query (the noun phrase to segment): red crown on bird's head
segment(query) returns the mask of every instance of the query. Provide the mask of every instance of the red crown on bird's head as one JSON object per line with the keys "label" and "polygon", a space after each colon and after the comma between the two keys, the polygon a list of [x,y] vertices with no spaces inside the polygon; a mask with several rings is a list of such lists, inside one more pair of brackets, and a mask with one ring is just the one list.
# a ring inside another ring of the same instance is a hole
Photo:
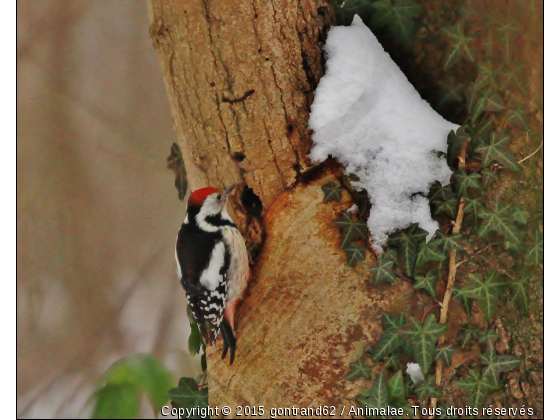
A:
{"label": "red crown on bird's head", "polygon": [[202,205],[207,197],[212,194],[218,192],[218,189],[211,187],[205,187],[192,192],[188,200],[188,205],[191,206],[202,206]]}

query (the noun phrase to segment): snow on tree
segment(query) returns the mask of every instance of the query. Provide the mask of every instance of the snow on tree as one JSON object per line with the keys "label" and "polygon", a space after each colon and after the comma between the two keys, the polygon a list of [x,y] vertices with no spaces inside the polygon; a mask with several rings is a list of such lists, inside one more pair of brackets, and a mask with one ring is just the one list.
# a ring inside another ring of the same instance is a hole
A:
{"label": "snow on tree", "polygon": [[344,165],[346,172],[356,175],[359,179],[353,185],[368,192],[372,205],[368,221],[371,242],[375,250],[380,254],[390,232],[416,223],[428,233],[428,241],[438,228],[437,222],[432,219],[426,195],[432,183],[438,181],[443,185],[448,184],[452,173],[444,157],[438,156],[438,152],[447,152],[447,133],[459,127],[442,118],[421,97],[360,18],[356,14],[351,26],[333,27],[329,32],[325,47],[327,59],[325,75],[321,78],[311,110],[309,125],[313,132],[313,147],[310,154],[311,160],[322,162],[330,155]]}

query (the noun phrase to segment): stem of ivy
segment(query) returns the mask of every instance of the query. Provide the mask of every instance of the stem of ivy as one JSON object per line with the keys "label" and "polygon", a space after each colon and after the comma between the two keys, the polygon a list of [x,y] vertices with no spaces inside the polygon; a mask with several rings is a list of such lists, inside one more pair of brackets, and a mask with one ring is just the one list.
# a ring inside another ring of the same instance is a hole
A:
{"label": "stem of ivy", "polygon": [[[447,281],[447,285],[442,304],[439,322],[444,325],[447,321],[449,308],[449,304],[451,297],[451,292],[455,282],[457,267],[457,260],[456,262],[457,253],[457,249],[450,250],[449,265],[449,269]],[[461,229],[464,216],[464,209],[465,201],[462,196],[459,201],[457,215],[453,227],[452,234],[459,234]],[[461,146],[458,158],[458,170],[466,170],[466,154],[470,140],[466,140]],[[436,386],[441,386],[443,366],[443,360],[437,360],[435,376]],[[445,337],[442,335],[438,340],[438,346],[441,347],[445,344]],[[431,398],[431,407],[434,408],[437,406],[437,398]]]}

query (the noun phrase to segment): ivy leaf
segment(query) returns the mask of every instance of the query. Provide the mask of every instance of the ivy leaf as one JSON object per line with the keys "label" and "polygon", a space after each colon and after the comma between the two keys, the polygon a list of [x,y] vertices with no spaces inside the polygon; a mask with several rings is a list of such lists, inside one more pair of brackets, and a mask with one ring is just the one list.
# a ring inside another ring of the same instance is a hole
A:
{"label": "ivy leaf", "polygon": [[[452,129],[449,133],[447,140],[448,147],[447,156],[448,166],[453,167],[455,161],[458,157],[460,149],[464,142],[470,141],[471,136],[466,130],[466,126],[460,126],[455,133]],[[448,199],[445,197],[441,197],[445,200]]]}
{"label": "ivy leaf", "polygon": [[498,356],[495,352],[493,348],[489,348],[485,353],[481,355],[481,363],[487,366],[483,371],[483,377],[490,378],[491,382],[497,384],[499,380],[499,373],[506,372],[511,370],[520,365],[521,359],[513,356],[503,355],[505,356]]}
{"label": "ivy leaf", "polygon": [[441,93],[440,95],[441,99],[438,103],[438,108],[441,108],[448,104],[452,103],[461,102],[464,96],[464,88],[463,84],[459,83],[453,78],[443,81],[441,84]]}
{"label": "ivy leaf", "polygon": [[439,199],[443,201],[448,201],[457,199],[455,194],[452,190],[451,185],[449,184],[445,186],[441,186],[441,184],[437,183],[437,185],[436,189],[431,198],[431,200],[435,200]]}
{"label": "ivy leaf", "polygon": [[364,407],[377,408],[385,408],[389,405],[389,401],[385,379],[383,373],[380,373],[374,378],[372,386],[369,390],[363,392],[355,399],[359,404]]}
{"label": "ivy leaf", "polygon": [[364,378],[367,380],[371,379],[370,373],[371,371],[371,367],[365,364],[365,362],[361,359],[359,359],[355,362],[350,364],[350,370],[345,377],[346,380],[351,381],[355,380],[359,378]]}
{"label": "ivy leaf", "polygon": [[340,202],[342,195],[343,190],[342,186],[341,186],[334,182],[330,182],[322,187],[321,188],[324,193],[323,203],[327,202],[332,201]]}
{"label": "ivy leaf", "polygon": [[402,45],[410,47],[414,36],[415,26],[414,17],[420,13],[422,9],[418,3],[412,0],[378,0],[372,4],[373,12],[373,18],[370,23],[372,29],[387,27],[391,33]]}
{"label": "ivy leaf", "polygon": [[529,250],[526,254],[525,259],[528,263],[532,265],[537,266],[544,261],[544,240],[543,236],[538,229],[535,229],[533,233],[533,239],[534,245]]}
{"label": "ivy leaf", "polygon": [[414,413],[406,399],[406,390],[403,379],[402,372],[398,371],[388,380],[387,385],[387,390],[389,402],[390,406],[402,408],[405,414],[413,415]]}
{"label": "ivy leaf", "polygon": [[511,299],[515,304],[524,314],[528,314],[530,300],[528,292],[530,281],[530,276],[526,275],[520,277],[509,283],[511,290]]}
{"label": "ivy leaf", "polygon": [[353,242],[341,248],[347,255],[347,262],[349,266],[354,266],[357,262],[365,260],[366,251],[365,247],[358,246],[356,243]]}
{"label": "ivy leaf", "polygon": [[469,400],[470,405],[474,407],[482,407],[485,403],[490,393],[499,390],[500,388],[497,384],[492,381],[489,377],[481,375],[479,371],[472,369],[469,372],[469,378],[458,382],[457,385],[468,392]]}
{"label": "ivy leaf", "polygon": [[429,375],[421,385],[416,388],[416,392],[420,400],[430,397],[433,398],[437,398],[443,396],[439,388],[436,384],[434,375]]}
{"label": "ivy leaf", "polygon": [[435,241],[438,247],[441,247],[442,251],[447,254],[452,250],[458,250],[462,249],[462,245],[461,245],[460,241],[462,237],[461,234],[457,234],[447,235],[443,234],[438,237]]}
{"label": "ivy leaf", "polygon": [[527,114],[525,108],[522,106],[517,107],[519,108],[514,109],[510,109],[508,112],[507,121],[516,124],[522,128],[522,129],[526,130],[528,125],[527,122]]}
{"label": "ivy leaf", "polygon": [[342,233],[341,248],[345,247],[349,244],[356,239],[360,239],[367,240],[368,236],[366,223],[362,221],[354,221],[351,213],[347,212],[342,212],[339,217],[334,223],[342,229]]}
{"label": "ivy leaf", "polygon": [[493,347],[498,337],[494,329],[489,329],[486,333],[482,334],[478,339],[479,343],[486,345],[488,347]]}
{"label": "ivy leaf", "polygon": [[435,346],[437,340],[446,331],[446,325],[438,323],[434,315],[430,313],[423,324],[416,320],[412,319],[408,328],[403,331],[411,345],[415,354],[415,358],[424,373],[427,373],[432,363]]}
{"label": "ivy leaf", "polygon": [[421,229],[415,224],[406,230],[402,230],[396,235],[390,241],[398,246],[399,255],[404,266],[405,274],[410,277],[413,273],[417,255],[417,245],[419,241],[424,240],[427,235],[427,232]]}
{"label": "ivy leaf", "polygon": [[498,232],[515,247],[519,247],[522,243],[524,232],[520,231],[514,224],[510,213],[511,205],[506,206],[499,202],[495,204],[493,211],[486,209],[480,214],[485,220],[478,230],[478,235],[484,238],[494,231]]}
{"label": "ivy leaf", "polygon": [[382,321],[383,326],[386,330],[392,328],[400,328],[406,325],[407,321],[406,316],[402,312],[399,316],[387,314],[383,314]]}
{"label": "ivy leaf", "polygon": [[181,151],[177,143],[172,143],[170,154],[167,159],[167,168],[172,170],[175,174],[175,186],[178,192],[178,196],[180,200],[183,200],[186,194],[187,190],[187,176],[185,167]]}
{"label": "ivy leaf", "polygon": [[486,167],[493,161],[497,161],[498,163],[507,167],[516,172],[520,172],[522,169],[511,152],[507,150],[508,137],[504,135],[499,135],[493,132],[490,137],[489,143],[485,145],[483,144],[479,145],[475,150],[475,152],[480,153],[483,158],[483,163]]}
{"label": "ivy leaf", "polygon": [[442,360],[447,366],[451,366],[452,356],[455,351],[454,347],[451,345],[447,345],[443,347],[437,347],[435,350],[434,355],[436,360]]}
{"label": "ivy leaf", "polygon": [[514,207],[514,209],[511,215],[512,219],[518,223],[524,225],[526,225],[528,221],[530,215],[528,211],[523,210],[518,207]]}
{"label": "ivy leaf", "polygon": [[496,180],[497,180],[498,176],[488,168],[484,168],[481,172],[482,177],[482,181],[481,184],[484,189],[486,189]]}
{"label": "ivy leaf", "polygon": [[465,348],[466,346],[472,342],[473,338],[478,338],[480,334],[479,331],[469,324],[465,324],[463,325],[462,325],[459,331],[458,337],[458,341],[462,342],[461,348]]}
{"label": "ivy leaf", "polygon": [[481,219],[481,214],[485,211],[489,211],[485,207],[483,203],[481,198],[477,197],[478,198],[465,198],[464,213],[468,214],[472,214],[476,220]]}
{"label": "ivy leaf", "polygon": [[369,270],[372,274],[375,284],[382,282],[392,283],[396,283],[398,280],[393,268],[395,260],[394,259],[394,255],[389,253],[385,253],[379,258],[377,267],[373,267]]}
{"label": "ivy leaf", "polygon": [[376,344],[371,357],[372,361],[377,361],[381,360],[404,343],[402,336],[402,330],[406,322],[406,318],[403,313],[399,317],[386,314],[385,313],[382,320],[385,330],[385,331]]}
{"label": "ivy leaf", "polygon": [[436,215],[446,214],[454,219],[456,217],[459,200],[457,199],[453,199],[448,201],[438,200],[434,201],[435,211]]}
{"label": "ivy leaf", "polygon": [[418,290],[423,289],[427,291],[434,300],[437,300],[436,296],[435,283],[439,280],[439,276],[437,272],[431,270],[424,276],[415,276],[415,283],[413,287],[414,290]]}
{"label": "ivy leaf", "polygon": [[454,178],[456,182],[457,191],[459,196],[463,196],[467,195],[467,191],[469,188],[476,189],[480,189],[481,187],[479,180],[481,177],[481,175],[477,173],[466,174],[468,173],[464,170],[460,170],[454,173]]}
{"label": "ivy leaf", "polygon": [[179,380],[178,387],[169,390],[168,396],[171,401],[182,408],[208,407],[208,388],[198,389],[197,382],[192,378],[183,377]]}
{"label": "ivy leaf", "polygon": [[427,244],[426,243],[422,243],[418,246],[417,257],[415,265],[417,269],[421,268],[426,263],[432,261],[436,261],[441,262],[446,259],[446,254],[444,254],[440,248],[440,243],[436,241],[432,241]]}
{"label": "ivy leaf", "polygon": [[458,61],[462,57],[464,57],[470,61],[474,61],[474,54],[469,45],[473,37],[466,36],[461,25],[459,23],[451,27],[444,28],[443,30],[449,38],[451,43],[451,50],[444,64],[444,69],[447,69]]}
{"label": "ivy leaf", "polygon": [[498,302],[501,292],[506,284],[502,276],[498,274],[496,270],[491,270],[483,280],[479,274],[469,274],[469,284],[458,290],[458,294],[468,298],[477,299],[480,303],[487,320],[490,320],[495,313],[497,308],[496,302]]}
{"label": "ivy leaf", "polygon": [[397,369],[399,365],[399,355],[394,353],[383,359],[384,361],[384,366],[387,368]]}

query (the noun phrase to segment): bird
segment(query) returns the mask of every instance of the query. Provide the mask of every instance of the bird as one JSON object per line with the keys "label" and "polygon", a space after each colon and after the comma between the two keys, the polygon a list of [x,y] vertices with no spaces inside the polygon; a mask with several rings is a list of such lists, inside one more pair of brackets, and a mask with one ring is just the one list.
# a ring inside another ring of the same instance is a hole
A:
{"label": "bird", "polygon": [[230,352],[230,364],[233,364],[237,345],[235,334],[235,310],[247,287],[250,275],[249,259],[243,236],[227,211],[228,200],[232,191],[237,187],[236,183],[222,190],[209,186],[193,191],[189,197],[186,209],[186,214],[177,236],[175,254],[177,273],[187,298],[189,308],[207,345],[215,344],[219,331],[223,338],[222,360]]}

